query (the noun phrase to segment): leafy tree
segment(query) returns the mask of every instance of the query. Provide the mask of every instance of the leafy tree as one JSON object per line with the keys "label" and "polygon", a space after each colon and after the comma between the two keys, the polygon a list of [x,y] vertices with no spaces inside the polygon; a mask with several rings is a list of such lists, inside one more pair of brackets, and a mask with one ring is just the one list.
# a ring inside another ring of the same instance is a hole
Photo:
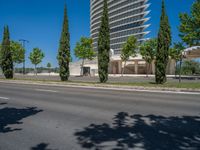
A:
{"label": "leafy tree", "polygon": [[185,43],[190,46],[192,46],[199,45],[200,43],[200,0],[195,0],[191,8],[191,14],[189,15],[186,13],[181,13],[179,17],[180,17],[180,20],[181,24],[179,28],[180,32],[181,32],[180,36]]}
{"label": "leafy tree", "polygon": [[3,73],[6,78],[9,79],[13,78],[13,66],[12,53],[10,45],[10,35],[8,26],[5,26],[4,29],[3,39],[1,49],[1,56],[0,54],[1,58],[1,62],[0,62]]}
{"label": "leafy tree", "polygon": [[35,65],[35,72],[37,76],[37,65],[41,63],[43,58],[45,57],[45,56],[41,49],[37,48],[34,48],[32,52],[30,54],[29,58],[31,62],[31,63]]}
{"label": "leafy tree", "polygon": [[166,74],[166,70],[168,62],[169,52],[169,48],[171,44],[171,34],[169,22],[167,14],[166,15],[164,0],[162,2],[162,12],[160,20],[160,27],[158,35],[158,40],[156,56],[156,83],[158,84],[162,84],[166,82],[167,81]]}
{"label": "leafy tree", "polygon": [[123,49],[122,47],[120,58],[121,56],[122,61],[124,61],[124,66],[122,72],[122,76],[123,76],[126,64],[126,62],[130,59],[128,58],[132,56],[133,57],[137,56],[136,55],[137,43],[137,38],[134,36],[130,36],[126,42],[123,46]]}
{"label": "leafy tree", "polygon": [[18,42],[14,41],[11,41],[11,49],[12,53],[13,67],[17,64],[20,64],[24,62],[25,58],[25,50],[22,45]]}
{"label": "leafy tree", "polygon": [[69,64],[71,59],[70,52],[70,40],[69,25],[68,23],[67,8],[65,4],[64,13],[64,18],[62,30],[60,41],[60,43],[58,53],[57,59],[58,59],[60,70],[59,68],[59,72],[61,80],[62,81],[67,81],[70,75],[70,73]]}
{"label": "leafy tree", "polygon": [[148,71],[150,67],[150,65],[155,58],[157,45],[157,39],[151,39],[149,40],[144,42],[140,47],[140,53],[145,61],[146,61],[146,71],[148,77]]}
{"label": "leafy tree", "polygon": [[93,49],[93,45],[92,47],[93,40],[90,38],[82,37],[79,43],[78,41],[76,45],[74,52],[75,50],[75,56],[82,60],[81,75],[83,75],[83,70],[85,58],[86,59],[92,60],[94,58],[95,54],[94,50]]}
{"label": "leafy tree", "polygon": [[109,24],[108,9],[107,0],[104,0],[103,13],[102,15],[100,28],[98,38],[98,68],[99,78],[101,83],[105,83],[108,79],[108,70],[110,58],[109,59],[110,49],[110,33]]}
{"label": "leafy tree", "polygon": [[192,60],[186,60],[188,61],[184,61],[183,64],[182,69],[180,69],[180,67],[179,66],[177,70],[180,72],[181,71],[181,74],[188,75],[200,75],[200,63],[196,61]]}
{"label": "leafy tree", "polygon": [[50,70],[52,66],[51,67],[51,63],[47,63],[47,66],[49,73],[50,76],[50,71],[52,70]]}
{"label": "leafy tree", "polygon": [[[179,42],[178,43],[174,43],[174,47],[170,48],[169,53],[169,54],[171,58],[172,59],[176,61],[176,70],[177,70],[177,62],[181,60],[182,54],[182,53],[185,48],[183,44],[184,43]],[[177,71],[175,71],[176,74]]]}

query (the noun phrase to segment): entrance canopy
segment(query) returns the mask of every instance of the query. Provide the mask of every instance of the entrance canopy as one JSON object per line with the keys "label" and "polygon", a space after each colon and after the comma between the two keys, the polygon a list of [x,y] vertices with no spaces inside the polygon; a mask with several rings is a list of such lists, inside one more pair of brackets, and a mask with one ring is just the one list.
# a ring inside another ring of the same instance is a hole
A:
{"label": "entrance canopy", "polygon": [[189,59],[191,59],[200,58],[200,46],[195,46],[188,48],[183,51],[184,56]]}

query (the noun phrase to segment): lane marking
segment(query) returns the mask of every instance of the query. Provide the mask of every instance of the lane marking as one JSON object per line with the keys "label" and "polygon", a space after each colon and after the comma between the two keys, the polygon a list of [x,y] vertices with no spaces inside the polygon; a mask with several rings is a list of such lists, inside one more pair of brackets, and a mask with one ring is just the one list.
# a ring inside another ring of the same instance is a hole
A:
{"label": "lane marking", "polygon": [[141,92],[156,93],[160,93],[173,94],[177,94],[192,95],[200,95],[200,92],[190,92],[178,91],[162,90],[150,90],[146,89],[128,88],[122,89],[124,88],[119,88],[105,87],[106,88],[102,87],[98,87],[82,86],[71,86],[69,87],[75,88],[80,87],[78,88],[93,89],[108,90],[122,91],[137,92]]}
{"label": "lane marking", "polygon": [[56,92],[58,91],[44,89],[35,89],[35,91],[46,92],[58,93]]}
{"label": "lane marking", "polygon": [[9,98],[5,97],[0,97],[0,99],[7,100],[9,100]]}
{"label": "lane marking", "polygon": [[[53,84],[37,83],[25,83],[13,82],[9,82],[12,84],[16,84],[33,85],[47,86],[56,87],[60,87],[73,88],[77,88],[94,89],[109,90],[122,91],[139,92],[157,93],[176,94],[193,95],[200,95],[200,92],[196,91],[198,92],[193,91],[195,92],[185,91],[176,91],[166,90],[168,89],[164,90],[159,90],[155,89],[153,90],[149,89],[145,89],[131,88],[126,87],[122,88],[116,87],[99,87],[95,86],[79,85],[69,85]],[[55,92],[53,93],[57,92],[57,91],[42,89],[35,89],[36,91],[49,92]],[[0,82],[4,83],[6,82],[1,81]]]}

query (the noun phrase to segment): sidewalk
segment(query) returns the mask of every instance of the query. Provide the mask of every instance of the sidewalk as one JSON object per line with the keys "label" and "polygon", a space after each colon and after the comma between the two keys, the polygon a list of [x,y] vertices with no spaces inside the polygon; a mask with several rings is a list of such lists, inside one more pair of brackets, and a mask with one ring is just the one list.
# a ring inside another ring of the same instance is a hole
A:
{"label": "sidewalk", "polygon": [[111,83],[105,84],[95,83],[71,82],[66,82],[48,81],[40,81],[22,80],[4,80],[0,79],[0,83],[6,83],[17,84],[34,85],[53,86],[62,87],[85,88],[106,89],[110,90],[127,91],[139,91],[150,92],[169,93],[189,94],[196,94],[200,95],[200,88],[195,89],[191,88],[173,88],[158,86],[154,87],[148,86],[138,86],[130,85],[112,84]]}

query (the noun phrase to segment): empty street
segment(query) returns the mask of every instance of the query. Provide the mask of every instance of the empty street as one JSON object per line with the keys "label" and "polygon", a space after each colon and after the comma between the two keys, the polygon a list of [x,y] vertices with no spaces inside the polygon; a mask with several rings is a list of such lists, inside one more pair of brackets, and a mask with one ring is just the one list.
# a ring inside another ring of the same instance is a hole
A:
{"label": "empty street", "polygon": [[200,148],[200,95],[196,94],[147,92],[141,91],[126,91],[102,89],[94,89],[78,87],[63,87],[35,85],[28,85],[8,83],[0,83],[0,150],[68,150],[91,149],[111,149],[115,150],[138,149],[151,150],[160,149],[169,150],[178,149],[183,150],[188,149],[196,150]]}

